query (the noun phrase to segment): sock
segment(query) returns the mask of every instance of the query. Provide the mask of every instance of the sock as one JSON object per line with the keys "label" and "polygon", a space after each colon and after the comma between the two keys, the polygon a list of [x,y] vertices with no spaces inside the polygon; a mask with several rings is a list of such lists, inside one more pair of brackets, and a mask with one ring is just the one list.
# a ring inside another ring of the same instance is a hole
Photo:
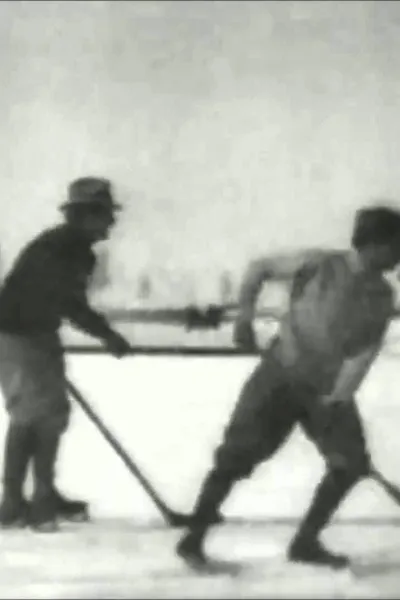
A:
{"label": "sock", "polygon": [[34,497],[39,498],[48,497],[53,494],[55,475],[55,468],[61,436],[61,432],[58,428],[54,428],[45,424],[36,428],[35,444],[33,460],[33,465],[35,489]]}
{"label": "sock", "polygon": [[304,539],[315,539],[337,509],[348,493],[358,480],[355,476],[350,476],[347,472],[331,471],[326,474],[317,488],[308,511],[307,511],[295,536],[295,540]]}
{"label": "sock", "polygon": [[34,440],[32,428],[28,425],[23,425],[10,423],[8,427],[5,440],[3,481],[4,485],[4,495],[18,502],[22,500],[23,496],[23,489],[30,459],[32,458]]}

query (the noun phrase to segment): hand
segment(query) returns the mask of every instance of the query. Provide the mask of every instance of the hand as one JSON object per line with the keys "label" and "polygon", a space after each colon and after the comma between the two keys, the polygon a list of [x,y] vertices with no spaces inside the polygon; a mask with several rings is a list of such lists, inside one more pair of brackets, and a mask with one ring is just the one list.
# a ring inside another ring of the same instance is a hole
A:
{"label": "hand", "polygon": [[112,332],[106,340],[105,343],[107,349],[114,357],[121,358],[127,355],[131,349],[131,347],[127,340],[117,332]]}
{"label": "hand", "polygon": [[240,319],[235,323],[234,334],[234,341],[236,345],[240,348],[244,350],[252,351],[257,349],[257,343],[252,322],[246,319]]}

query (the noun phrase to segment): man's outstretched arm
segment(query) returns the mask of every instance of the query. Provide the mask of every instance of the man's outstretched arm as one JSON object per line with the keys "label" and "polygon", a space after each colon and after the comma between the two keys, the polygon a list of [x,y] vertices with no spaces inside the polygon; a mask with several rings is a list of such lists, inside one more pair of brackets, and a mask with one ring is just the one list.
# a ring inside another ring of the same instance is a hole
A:
{"label": "man's outstretched arm", "polygon": [[246,268],[239,290],[239,309],[241,316],[250,319],[254,318],[254,311],[256,302],[264,283],[268,281],[285,281],[290,282],[293,278],[295,273],[307,262],[322,256],[324,251],[314,250],[310,250],[290,254],[265,256],[252,260]]}

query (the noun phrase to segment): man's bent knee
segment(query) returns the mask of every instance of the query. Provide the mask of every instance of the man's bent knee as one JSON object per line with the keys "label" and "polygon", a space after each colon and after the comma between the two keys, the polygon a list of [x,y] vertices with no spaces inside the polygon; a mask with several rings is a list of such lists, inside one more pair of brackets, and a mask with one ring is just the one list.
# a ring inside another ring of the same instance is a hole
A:
{"label": "man's bent knee", "polygon": [[47,415],[38,421],[36,425],[43,433],[50,432],[56,433],[60,435],[65,432],[68,427],[70,419],[70,410],[66,410],[52,413]]}
{"label": "man's bent knee", "polygon": [[332,453],[327,459],[327,466],[329,471],[341,478],[344,478],[353,481],[357,481],[366,477],[369,475],[371,468],[371,461],[369,455],[365,453],[355,456],[349,457],[339,453]]}
{"label": "man's bent knee", "polygon": [[228,450],[222,447],[216,451],[214,459],[214,470],[220,473],[223,478],[234,480],[238,480],[250,477],[258,461],[256,461],[252,455]]}

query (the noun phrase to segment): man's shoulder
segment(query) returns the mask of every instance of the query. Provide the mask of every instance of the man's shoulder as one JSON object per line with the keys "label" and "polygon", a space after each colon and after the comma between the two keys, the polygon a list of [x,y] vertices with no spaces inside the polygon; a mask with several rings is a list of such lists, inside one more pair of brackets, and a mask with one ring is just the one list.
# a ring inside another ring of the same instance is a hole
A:
{"label": "man's shoulder", "polygon": [[340,250],[323,250],[315,250],[305,251],[302,256],[302,260],[300,262],[300,267],[302,268],[318,270],[322,272],[340,273],[348,270],[348,252]]}
{"label": "man's shoulder", "polygon": [[308,283],[312,280],[320,287],[325,288],[330,287],[338,281],[340,286],[347,279],[347,268],[346,251],[334,250],[317,249],[315,250],[304,251],[301,255],[298,255],[298,267],[294,273],[292,290],[294,297],[298,297]]}
{"label": "man's shoulder", "polygon": [[71,236],[67,228],[61,224],[57,226],[49,227],[37,235],[32,241],[32,245],[41,245],[58,246],[62,246],[70,242]]}
{"label": "man's shoulder", "polygon": [[266,274],[270,280],[290,282],[300,272],[306,271],[309,273],[318,269],[319,265],[330,260],[332,256],[337,254],[337,252],[329,250],[317,248],[309,249],[289,250],[285,252],[280,252],[260,255],[249,262],[246,272],[250,279],[251,276],[258,277]]}
{"label": "man's shoulder", "polygon": [[36,257],[40,260],[46,254],[52,254],[57,247],[62,247],[63,243],[64,233],[60,227],[53,227],[44,230],[32,238],[20,250],[15,262],[14,266],[24,264],[33,260],[35,261]]}
{"label": "man's shoulder", "polygon": [[309,250],[305,250],[301,255],[304,263],[312,263],[324,265],[325,264],[342,264],[346,261],[347,252],[340,250],[318,249],[313,249]]}
{"label": "man's shoulder", "polygon": [[83,251],[90,253],[91,251],[89,247],[83,249],[82,241],[71,228],[65,225],[58,225],[46,229],[34,238],[31,243],[27,246],[26,250],[36,253],[46,254],[50,256],[62,258],[72,258],[76,255],[81,255]]}
{"label": "man's shoulder", "polygon": [[299,273],[307,272],[308,273],[314,272],[314,273],[343,268],[346,263],[346,252],[338,250],[320,249],[314,249],[304,250],[288,255],[286,259],[288,263],[291,262],[295,268],[294,271],[295,276]]}
{"label": "man's shoulder", "polygon": [[332,251],[326,251],[315,257],[308,262],[309,267],[314,265],[315,274],[323,288],[333,286],[346,286],[351,283],[354,278],[351,268],[350,270],[348,251],[334,250]]}
{"label": "man's shoulder", "polygon": [[308,248],[285,253],[280,255],[282,261],[292,262],[300,265],[307,264],[319,264],[328,263],[334,261],[341,260],[347,255],[346,251],[320,248],[314,248],[306,249]]}

